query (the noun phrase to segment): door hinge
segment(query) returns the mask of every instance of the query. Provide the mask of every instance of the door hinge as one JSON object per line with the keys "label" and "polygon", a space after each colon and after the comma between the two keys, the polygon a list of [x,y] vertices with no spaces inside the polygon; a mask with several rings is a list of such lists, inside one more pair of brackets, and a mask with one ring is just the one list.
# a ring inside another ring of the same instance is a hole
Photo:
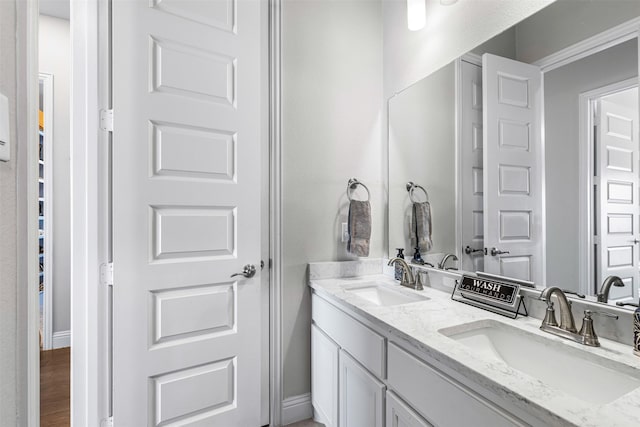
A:
{"label": "door hinge", "polygon": [[100,268],[100,272],[101,284],[109,286],[113,286],[113,263],[109,263],[105,264],[102,264]]}
{"label": "door hinge", "polygon": [[113,110],[111,109],[104,109],[100,110],[100,129],[105,130],[103,131],[113,132],[114,128],[113,117]]}
{"label": "door hinge", "polygon": [[112,427],[114,426],[113,421],[113,416],[111,416],[107,418],[102,420],[101,425],[101,427]]}

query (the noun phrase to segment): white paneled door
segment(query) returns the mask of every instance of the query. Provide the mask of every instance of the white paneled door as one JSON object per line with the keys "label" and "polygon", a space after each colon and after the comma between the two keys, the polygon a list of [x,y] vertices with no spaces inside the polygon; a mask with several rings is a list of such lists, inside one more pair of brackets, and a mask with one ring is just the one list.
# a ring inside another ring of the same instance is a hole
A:
{"label": "white paneled door", "polygon": [[544,157],[541,133],[542,92],[541,73],[538,67],[485,53],[483,57],[483,101],[484,119],[483,123],[484,203],[484,242],[488,252],[485,257],[484,268],[485,272],[532,281],[543,286],[544,261],[543,257],[544,225]]}
{"label": "white paneled door", "polygon": [[[264,128],[267,101],[265,97],[267,13],[265,1],[241,0],[113,0],[112,5],[112,49],[114,129],[113,138],[113,416],[116,427],[187,425],[210,426],[259,426],[261,402],[261,325],[260,280],[261,214],[261,153],[267,146]],[[241,271],[246,264],[256,265],[257,273],[251,278],[230,275]]]}
{"label": "white paneled door", "polygon": [[639,151],[637,110],[605,100],[600,100],[598,110],[599,121],[597,129],[597,167],[599,187],[598,209],[596,217],[599,221],[597,230],[600,242],[596,264],[599,268],[597,289],[608,275],[618,275],[626,285],[623,287],[611,287],[609,300],[638,300],[639,264],[640,233],[638,229],[640,209],[638,194],[639,175],[637,169],[639,162]]}

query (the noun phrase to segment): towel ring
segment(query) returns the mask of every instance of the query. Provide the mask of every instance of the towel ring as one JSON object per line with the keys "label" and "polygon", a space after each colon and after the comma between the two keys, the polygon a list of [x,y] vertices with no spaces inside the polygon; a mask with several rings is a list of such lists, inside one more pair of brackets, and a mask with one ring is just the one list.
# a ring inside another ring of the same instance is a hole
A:
{"label": "towel ring", "polygon": [[424,193],[426,197],[426,200],[428,203],[429,199],[429,195],[425,188],[419,185],[417,185],[412,182],[408,182],[406,185],[406,188],[409,193],[409,197],[412,202],[415,203],[420,203],[414,197],[413,193],[415,189],[421,189]]}
{"label": "towel ring", "polygon": [[351,193],[352,189],[353,191],[358,185],[363,186],[367,193],[367,200],[364,201],[369,201],[370,199],[370,193],[368,187],[357,179],[356,178],[352,178],[350,179],[349,179],[346,192],[348,197],[349,201],[352,201]]}

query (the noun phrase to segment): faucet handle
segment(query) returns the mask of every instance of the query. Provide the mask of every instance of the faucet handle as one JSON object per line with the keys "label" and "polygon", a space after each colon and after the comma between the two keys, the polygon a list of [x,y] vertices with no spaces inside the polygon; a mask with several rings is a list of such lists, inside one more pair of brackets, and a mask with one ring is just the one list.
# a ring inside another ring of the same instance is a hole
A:
{"label": "faucet handle", "polygon": [[591,315],[594,314],[606,317],[613,318],[617,320],[619,319],[619,316],[617,315],[601,311],[586,309],[588,310],[584,310],[585,318],[591,318]]}
{"label": "faucet handle", "polygon": [[584,316],[582,326],[578,334],[582,337],[583,344],[596,347],[600,346],[599,341],[594,329],[592,315],[595,314],[607,317],[618,319],[618,316],[610,313],[600,311],[590,310],[584,310]]}
{"label": "faucet handle", "polygon": [[540,300],[544,301],[547,303],[547,307],[545,315],[545,318],[543,319],[542,326],[555,326],[555,327],[559,326],[555,317],[555,313],[554,304],[550,299],[546,299],[540,298]]}

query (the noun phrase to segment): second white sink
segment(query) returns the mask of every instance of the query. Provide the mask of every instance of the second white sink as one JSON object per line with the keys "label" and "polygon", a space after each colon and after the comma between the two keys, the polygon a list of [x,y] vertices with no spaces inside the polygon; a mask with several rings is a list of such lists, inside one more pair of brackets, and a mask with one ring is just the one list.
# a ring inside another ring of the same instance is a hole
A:
{"label": "second white sink", "polygon": [[386,285],[380,284],[376,282],[361,284],[347,288],[346,291],[375,304],[381,306],[391,306],[405,304],[420,301],[424,301],[429,299],[428,297],[415,294],[404,293],[393,289]]}
{"label": "second white sink", "polygon": [[544,383],[566,392],[575,397],[594,404],[605,404],[615,400],[640,386],[640,372],[636,369],[586,351],[582,351],[563,344],[496,321],[485,320],[443,329],[438,332],[471,348],[476,355],[499,360],[513,368],[540,380]]}

